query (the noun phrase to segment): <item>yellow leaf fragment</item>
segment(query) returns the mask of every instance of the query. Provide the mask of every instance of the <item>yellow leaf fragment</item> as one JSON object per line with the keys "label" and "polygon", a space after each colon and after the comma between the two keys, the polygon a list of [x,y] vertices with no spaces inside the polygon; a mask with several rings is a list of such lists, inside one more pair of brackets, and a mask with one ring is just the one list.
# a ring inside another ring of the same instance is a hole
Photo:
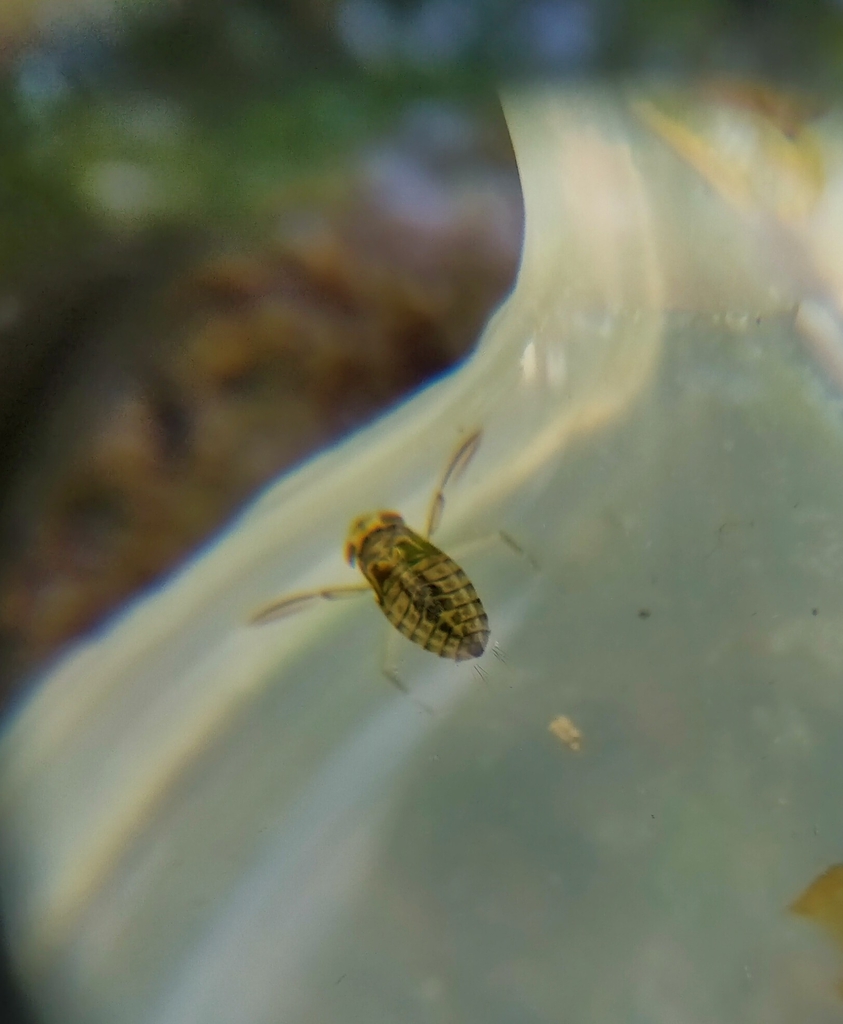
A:
{"label": "yellow leaf fragment", "polygon": [[[838,945],[843,946],[843,864],[837,864],[830,867],[813,881],[790,906],[791,913],[811,919],[827,931]],[[843,998],[843,978],[837,982],[836,991]]]}
{"label": "yellow leaf fragment", "polygon": [[837,864],[832,866],[815,879],[791,905],[790,910],[795,914],[811,919],[823,927],[839,944],[843,946],[843,864]]}

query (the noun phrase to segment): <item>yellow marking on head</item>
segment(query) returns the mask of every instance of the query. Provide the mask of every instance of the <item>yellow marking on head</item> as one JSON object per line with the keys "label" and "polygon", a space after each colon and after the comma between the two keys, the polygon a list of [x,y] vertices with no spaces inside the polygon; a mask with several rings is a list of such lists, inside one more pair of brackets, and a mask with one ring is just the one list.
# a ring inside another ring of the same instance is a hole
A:
{"label": "yellow marking on head", "polygon": [[345,559],[353,568],[360,554],[363,545],[368,537],[373,533],[381,529],[397,525],[403,525],[404,520],[398,513],[385,510],[365,514],[355,518],[350,525],[345,544]]}

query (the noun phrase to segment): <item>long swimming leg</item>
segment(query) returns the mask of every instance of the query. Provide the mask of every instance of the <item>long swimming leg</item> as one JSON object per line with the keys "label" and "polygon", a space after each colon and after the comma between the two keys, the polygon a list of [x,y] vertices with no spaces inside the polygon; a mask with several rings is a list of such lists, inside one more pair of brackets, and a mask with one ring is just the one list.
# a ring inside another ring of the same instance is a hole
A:
{"label": "long swimming leg", "polygon": [[273,601],[256,610],[250,617],[249,622],[254,625],[263,625],[298,612],[309,603],[316,600],[336,600],[355,596],[371,589],[368,583],[360,583],[334,587],[288,595]]}
{"label": "long swimming leg", "polygon": [[477,430],[462,443],[451,458],[440,480],[431,500],[425,528],[424,537],[429,538],[439,525],[445,504],[444,491],[448,483],[459,478],[465,470],[478,449],[482,436],[482,430]]}

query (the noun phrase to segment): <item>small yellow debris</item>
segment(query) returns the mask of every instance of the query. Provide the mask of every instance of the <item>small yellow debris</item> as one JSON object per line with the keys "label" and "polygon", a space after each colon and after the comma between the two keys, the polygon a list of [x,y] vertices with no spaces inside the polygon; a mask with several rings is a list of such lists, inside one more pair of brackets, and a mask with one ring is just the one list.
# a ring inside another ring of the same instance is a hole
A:
{"label": "small yellow debris", "polygon": [[571,750],[576,752],[580,751],[581,747],[582,733],[573,722],[570,718],[564,715],[559,715],[550,722],[548,729],[554,735]]}

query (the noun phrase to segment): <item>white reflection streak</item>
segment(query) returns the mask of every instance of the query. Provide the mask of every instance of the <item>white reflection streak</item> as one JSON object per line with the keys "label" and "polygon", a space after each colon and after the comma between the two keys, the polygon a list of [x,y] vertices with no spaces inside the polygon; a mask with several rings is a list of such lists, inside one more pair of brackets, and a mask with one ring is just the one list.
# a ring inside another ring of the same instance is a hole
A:
{"label": "white reflection streak", "polygon": [[567,127],[567,147],[561,157],[559,181],[582,263],[587,267],[587,279],[594,292],[595,306],[615,311],[639,308],[663,309],[663,298],[648,197],[642,180],[633,160],[629,143],[609,141],[593,127]]}
{"label": "white reflection streak", "polygon": [[26,907],[27,923],[19,936],[24,960],[35,961],[65,940],[73,928],[81,909],[111,874],[132,836],[148,821],[162,797],[199,752],[213,740],[240,702],[254,698],[254,693],[279,671],[285,655],[293,652],[295,636],[282,643],[268,635],[262,643],[242,628],[225,636],[199,659],[178,683],[158,694],[119,745],[98,754],[99,771],[87,775],[87,804],[83,807],[55,796],[43,800],[42,814],[51,818],[55,829],[49,850],[43,849]]}
{"label": "white reflection streak", "polygon": [[[536,473],[576,436],[591,433],[618,418],[652,377],[661,351],[665,302],[652,203],[628,142],[608,141],[591,126],[557,112],[550,131],[532,137],[528,143],[542,151],[541,160],[555,159],[554,186],[564,198],[559,219],[543,219],[527,209],[524,266],[530,253],[551,261],[561,221],[573,237],[570,247],[580,254],[579,262],[587,268],[588,291],[559,308],[565,320],[546,319],[531,342],[536,348],[537,375],[540,364],[539,352],[545,349],[561,360],[547,371],[556,373],[559,387],[567,375],[567,350],[571,344],[593,346],[595,338],[611,343],[611,361],[604,362],[592,388],[578,380],[571,385],[580,392],[578,401],[559,405],[559,411],[510,462],[475,490],[474,501],[482,507],[497,503]],[[557,290],[565,283],[553,275],[535,270],[535,283],[528,281],[523,269],[518,295],[521,302],[540,301],[545,288]],[[592,317],[586,317],[577,330],[573,313],[585,311],[603,312],[606,319],[596,328]],[[541,191],[534,187],[534,202]]]}
{"label": "white reflection streak", "polygon": [[523,383],[527,386],[535,382],[537,373],[537,358],[535,341],[531,340],[526,346],[523,351],[520,362]]}
{"label": "white reflection streak", "polygon": [[559,341],[552,341],[546,344],[538,345],[534,337],[524,348],[520,361],[521,376],[523,385],[528,387],[541,383],[557,390],[563,386],[567,377],[567,361],[563,343]]}
{"label": "white reflection streak", "polygon": [[[295,1003],[305,997],[307,961],[327,934],[336,927],[338,914],[346,911],[370,870],[376,830],[388,808],[386,795],[395,791],[396,771],[407,761],[436,719],[423,713],[409,701],[400,700],[385,708],[364,730],[332,757],[301,797],[296,809],[282,826],[265,858],[232,894],[215,927],[183,966],[180,983],[156,1017],[158,1024],[259,1024],[289,1020]],[[455,685],[451,677],[423,684],[424,699],[441,713],[468,692],[468,686]]]}
{"label": "white reflection streak", "polygon": [[830,303],[817,299],[806,299],[800,303],[795,320],[795,325],[802,336],[808,341],[813,356],[824,368],[838,388],[843,388],[843,324],[839,313]]}

